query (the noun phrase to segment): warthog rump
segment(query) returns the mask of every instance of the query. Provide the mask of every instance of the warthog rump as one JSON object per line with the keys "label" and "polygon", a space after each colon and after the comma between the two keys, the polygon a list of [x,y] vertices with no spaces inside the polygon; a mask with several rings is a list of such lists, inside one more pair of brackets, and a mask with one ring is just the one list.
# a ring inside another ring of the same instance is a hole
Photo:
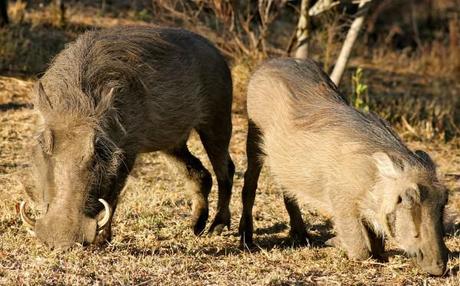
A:
{"label": "warthog rump", "polygon": [[229,207],[234,169],[228,150],[232,127],[231,121],[232,85],[230,72],[225,61],[216,48],[201,36],[181,29],[144,27],[134,26],[87,32],[59,53],[37,85],[35,103],[41,122],[38,127],[37,142],[32,154],[33,172],[37,188],[27,188],[29,196],[43,208],[44,215],[35,221],[27,215],[25,204],[21,204],[20,211],[21,217],[35,232],[39,239],[52,247],[66,248],[75,243],[98,243],[111,238],[111,221],[117,205],[117,199],[138,153],[160,151],[166,155],[185,176],[193,194],[192,225],[195,234],[201,234],[205,228],[208,215],[208,197],[212,183],[211,176],[198,159],[189,152],[186,143],[193,128],[197,131],[215,171],[218,183],[219,196],[217,214],[209,230],[220,230],[231,223]]}
{"label": "warthog rump", "polygon": [[268,164],[272,173],[284,191],[285,203],[291,222],[291,235],[303,241],[308,239],[297,200],[306,203],[332,218],[337,236],[328,242],[344,249],[350,258],[362,260],[371,256],[380,257],[384,249],[384,236],[391,238],[410,255],[415,256],[418,264],[427,272],[436,275],[442,275],[446,268],[448,251],[443,240],[442,215],[447,199],[447,191],[437,178],[435,165],[426,152],[409,150],[386,122],[374,114],[363,113],[349,106],[325,73],[312,60],[278,59],[263,63],[252,76],[248,85],[247,106],[249,119],[247,145],[248,167],[244,177],[243,198],[243,213],[240,223],[240,235],[243,243],[251,244],[253,239],[252,210],[258,178],[264,161]]}

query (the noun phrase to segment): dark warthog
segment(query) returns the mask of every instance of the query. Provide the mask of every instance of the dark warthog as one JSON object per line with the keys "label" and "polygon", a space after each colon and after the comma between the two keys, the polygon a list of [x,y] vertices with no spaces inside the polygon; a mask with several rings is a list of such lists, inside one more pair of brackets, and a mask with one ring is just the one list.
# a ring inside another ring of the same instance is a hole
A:
{"label": "dark warthog", "polygon": [[121,27],[107,30],[87,32],[81,36],[58,55],[38,84],[35,105],[42,121],[33,154],[33,165],[38,188],[28,192],[32,199],[45,207],[44,215],[35,221],[26,216],[25,205],[21,204],[20,213],[24,221],[32,227],[39,239],[52,247],[66,248],[75,243],[96,243],[111,238],[111,220],[117,204],[117,199],[138,154],[144,152],[161,151],[172,160],[186,176],[193,193],[192,226],[195,234],[203,233],[208,216],[208,195],[211,189],[212,179],[210,174],[198,159],[189,152],[186,143],[192,129],[197,130],[217,177],[219,193],[217,214],[210,228],[217,231],[230,224],[230,214],[229,207],[234,169],[228,150],[232,127],[231,120],[232,88],[231,76],[227,64],[217,50],[203,37],[181,29],[143,27]]}
{"label": "dark warthog", "polygon": [[335,86],[314,62],[289,59],[277,59],[263,64],[250,79],[247,101],[249,124],[247,143],[248,169],[245,174],[243,192],[243,213],[240,224],[240,234],[243,243],[252,243],[252,211],[258,179],[264,158],[285,193],[285,204],[291,220],[291,234],[302,240],[307,240],[307,234],[296,199],[306,203],[332,218],[338,236],[329,242],[344,249],[350,258],[361,260],[371,256],[378,257],[384,252],[384,235],[393,239],[409,254],[415,256],[418,264],[426,271],[435,275],[442,275],[446,268],[448,250],[444,244],[442,218],[448,190],[437,180],[435,165],[428,155],[422,151],[411,152],[385,121],[372,114],[365,114],[348,105]]}

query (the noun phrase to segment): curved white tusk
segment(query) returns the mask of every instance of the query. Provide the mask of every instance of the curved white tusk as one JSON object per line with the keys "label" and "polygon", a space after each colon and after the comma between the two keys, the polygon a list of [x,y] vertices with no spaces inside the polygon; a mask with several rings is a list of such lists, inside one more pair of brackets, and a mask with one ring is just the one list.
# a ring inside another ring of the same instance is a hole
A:
{"label": "curved white tusk", "polygon": [[27,203],[24,201],[23,200],[20,204],[20,217],[23,222],[26,226],[31,228],[34,229],[35,227],[35,220],[29,217],[26,212]]}
{"label": "curved white tusk", "polygon": [[103,228],[109,221],[110,219],[111,213],[111,209],[109,205],[105,200],[100,198],[99,201],[100,202],[104,205],[105,213],[103,218],[97,222],[98,228],[99,229]]}

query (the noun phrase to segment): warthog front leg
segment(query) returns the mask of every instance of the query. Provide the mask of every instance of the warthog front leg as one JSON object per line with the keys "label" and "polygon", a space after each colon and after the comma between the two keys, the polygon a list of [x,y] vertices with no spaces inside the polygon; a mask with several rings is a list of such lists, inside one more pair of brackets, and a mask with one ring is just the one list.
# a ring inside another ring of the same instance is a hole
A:
{"label": "warthog front leg", "polygon": [[301,211],[297,202],[295,198],[290,197],[288,194],[284,193],[284,202],[290,218],[290,227],[291,225],[290,234],[291,238],[296,242],[303,244],[309,244],[308,234],[306,230],[304,220],[303,222]]}
{"label": "warthog front leg", "polygon": [[385,260],[384,254],[385,248],[385,242],[383,237],[378,235],[365,223],[363,223],[365,231],[367,235],[368,241],[368,248],[370,249],[372,257],[379,260]]}
{"label": "warthog front leg", "polygon": [[371,255],[371,250],[367,230],[359,217],[350,213],[349,209],[342,207],[343,211],[338,212],[334,217],[335,226],[337,233],[337,237],[329,241],[328,244],[332,244],[337,247],[338,246],[346,251],[348,258],[356,260],[363,260],[368,259]]}
{"label": "warthog front leg", "polygon": [[248,166],[244,176],[244,184],[242,194],[243,211],[239,227],[239,232],[242,245],[252,246],[253,242],[253,226],[252,211],[255,199],[256,191],[258,183],[258,179],[263,165],[263,154],[260,147],[261,141],[261,135],[256,125],[249,119],[248,128],[247,143],[246,147]]}
{"label": "warthog front leg", "polygon": [[[383,237],[378,235],[369,227],[364,223],[362,223],[362,227],[363,235],[368,250],[373,258],[380,260],[386,260],[384,254],[385,242]],[[326,242],[326,245],[335,247],[340,248],[345,248],[339,236],[337,236],[330,239]],[[363,259],[368,258],[367,252],[363,255]],[[343,249],[346,250],[348,249]]]}
{"label": "warthog front leg", "polygon": [[[103,229],[99,230],[94,241],[93,240],[93,244],[101,246],[111,242],[112,238],[112,223],[116,209],[117,205],[116,201],[111,209],[111,211],[109,221]],[[99,217],[98,220],[100,219]]]}
{"label": "warthog front leg", "polygon": [[[125,153],[123,157],[123,164],[121,164],[113,181],[111,185],[111,192],[106,197],[109,202],[111,202],[111,210],[109,222],[107,223],[105,227],[98,231],[97,235],[93,244],[100,245],[104,245],[112,241],[112,223],[118,204],[118,196],[127,185],[126,182],[129,175],[134,165],[136,156],[128,155]],[[98,221],[101,217],[99,216],[106,211],[98,213],[98,217],[99,215]]]}
{"label": "warthog front leg", "polygon": [[179,171],[184,174],[187,179],[186,185],[191,191],[193,196],[192,201],[192,227],[195,235],[200,235],[204,231],[209,213],[208,202],[208,198],[212,185],[212,177],[208,170],[202,165],[201,161],[190,153],[186,145],[183,145],[181,148],[172,150],[164,153],[176,163],[176,166]]}

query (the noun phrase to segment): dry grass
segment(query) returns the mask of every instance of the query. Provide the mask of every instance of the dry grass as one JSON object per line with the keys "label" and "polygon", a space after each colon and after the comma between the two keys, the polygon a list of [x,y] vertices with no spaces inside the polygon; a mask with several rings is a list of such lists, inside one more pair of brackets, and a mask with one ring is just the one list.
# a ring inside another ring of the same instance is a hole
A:
{"label": "dry grass", "polygon": [[[304,213],[309,223],[312,237],[312,247],[296,248],[288,238],[288,218],[277,188],[266,169],[262,174],[255,207],[256,241],[260,247],[258,251],[247,252],[238,247],[239,241],[236,231],[240,212],[240,192],[242,185],[242,176],[246,162],[244,150],[246,122],[242,112],[235,112],[231,152],[237,168],[232,206],[232,229],[220,236],[195,237],[189,229],[190,204],[181,180],[168,170],[166,165],[158,154],[146,154],[140,157],[124,191],[114,224],[114,241],[106,248],[85,248],[77,247],[65,253],[51,252],[38,242],[26,232],[17,216],[14,204],[25,197],[15,174],[28,165],[24,152],[31,137],[34,115],[29,105],[32,82],[1,76],[0,81],[0,199],[0,284],[94,284],[233,285],[346,284],[404,284],[457,285],[460,281],[457,275],[460,264],[460,237],[452,234],[446,239],[452,254],[449,264],[449,272],[445,278],[433,278],[424,274],[390,244],[388,251],[389,263],[382,263],[372,260],[361,262],[350,262],[340,250],[324,247],[324,240],[332,235],[328,221],[305,209]],[[460,155],[454,145],[429,144],[414,141],[413,146],[427,148],[438,161],[450,187],[455,187],[455,173],[460,167]],[[189,147],[210,167],[209,163],[196,136],[192,136]],[[216,202],[216,189],[212,191],[211,205],[214,209]],[[460,205],[460,198],[454,197],[450,204]]]}
{"label": "dry grass", "polygon": [[[0,284],[7,285],[33,284],[116,285],[298,285],[459,285],[460,247],[459,224],[455,220],[446,239],[451,254],[446,277],[434,278],[422,273],[415,265],[391,244],[387,248],[389,263],[382,263],[372,260],[357,262],[349,261],[340,250],[324,247],[324,241],[333,235],[328,220],[305,208],[304,213],[312,238],[312,247],[295,247],[288,237],[288,219],[278,188],[265,168],[261,176],[254,212],[258,250],[250,252],[240,248],[237,227],[240,215],[242,178],[246,166],[245,147],[246,125],[244,92],[248,76],[256,61],[249,59],[243,59],[233,64],[235,97],[231,151],[236,167],[232,205],[232,229],[219,236],[195,237],[189,227],[190,203],[182,180],[172,173],[158,154],[145,154],[139,158],[123,193],[114,224],[114,240],[106,248],[76,247],[64,253],[48,250],[26,232],[16,213],[15,203],[26,198],[20,183],[21,173],[28,165],[26,153],[31,139],[35,116],[31,108],[30,93],[34,80],[0,76]],[[14,24],[10,30],[0,30],[0,71],[33,74],[42,72],[50,58],[68,41],[74,38],[81,30],[124,24],[141,23],[137,14],[125,18],[102,15],[94,8],[69,7],[66,30],[58,29],[46,21],[51,11],[43,9],[26,13],[16,6],[14,21],[26,21],[21,25]],[[414,64],[413,70],[401,70],[386,57],[385,64],[375,57],[368,67],[358,60],[351,64],[365,66],[366,82],[374,94],[392,95],[398,99],[393,105],[380,104],[383,115],[407,114],[407,108],[394,110],[414,94],[424,94],[458,96],[456,80],[434,84],[424,75],[414,75],[418,67],[408,57],[404,69],[410,63]],[[450,208],[460,210],[460,194],[457,190],[460,176],[460,142],[457,138],[443,144],[423,135],[423,126],[413,125],[416,134],[411,133],[406,126],[399,126],[400,133],[410,141],[411,147],[427,149],[438,162],[442,178],[451,189]],[[209,163],[197,136],[191,135],[190,148],[210,168]],[[211,196],[211,218],[216,206],[216,190],[214,186]],[[409,123],[424,122],[418,117],[408,118]],[[31,51],[32,44],[39,47]]]}

